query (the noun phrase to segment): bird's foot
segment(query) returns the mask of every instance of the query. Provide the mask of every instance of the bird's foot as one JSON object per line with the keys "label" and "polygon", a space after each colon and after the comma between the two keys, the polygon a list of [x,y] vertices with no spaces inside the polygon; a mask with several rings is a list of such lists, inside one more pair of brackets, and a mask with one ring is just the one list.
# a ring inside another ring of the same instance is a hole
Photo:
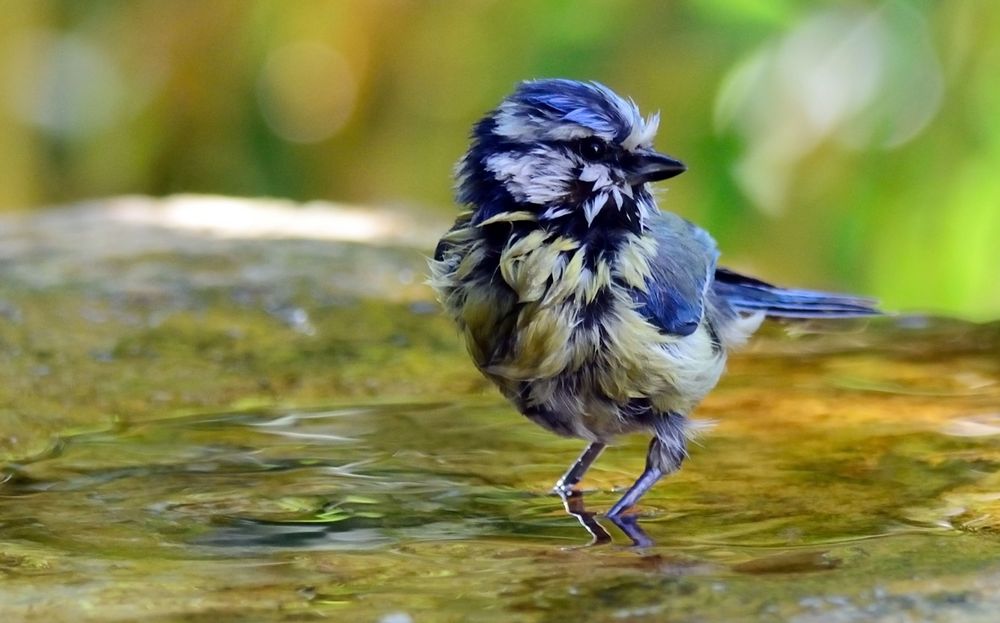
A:
{"label": "bird's foot", "polygon": [[580,493],[574,487],[577,483],[567,483],[560,479],[552,488],[552,492],[563,498]]}
{"label": "bird's foot", "polygon": [[[591,541],[587,546],[603,545],[612,543],[612,536],[597,520],[598,515],[586,510],[584,502],[584,493],[574,489],[564,491],[556,490],[563,502],[565,511],[570,515],[576,518],[591,536]],[[648,547],[654,544],[652,540],[638,524],[638,519],[637,515],[618,513],[613,515],[609,513],[603,516],[616,526],[631,540],[634,547]]]}
{"label": "bird's foot", "polygon": [[655,543],[642,528],[638,525],[638,517],[635,515],[620,515],[606,515],[606,518],[617,526],[632,542],[634,547],[639,548],[650,547]]}
{"label": "bird's foot", "polygon": [[625,517],[625,512],[631,509],[633,506],[629,501],[623,498],[617,502],[609,509],[604,513],[604,517],[610,520],[614,521]]}

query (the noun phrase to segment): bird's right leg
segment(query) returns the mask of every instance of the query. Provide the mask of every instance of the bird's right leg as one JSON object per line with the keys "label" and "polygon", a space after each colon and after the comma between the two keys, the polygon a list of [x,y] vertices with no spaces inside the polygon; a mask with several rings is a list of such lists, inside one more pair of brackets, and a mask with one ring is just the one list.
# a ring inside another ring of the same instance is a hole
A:
{"label": "bird's right leg", "polygon": [[676,423],[683,423],[683,419],[674,415],[674,421],[664,418],[656,423],[656,432],[649,445],[645,470],[641,475],[616,504],[606,513],[606,517],[613,519],[622,515],[623,512],[633,507],[644,494],[661,478],[677,470],[687,456],[686,443],[682,427]]}
{"label": "bird's right leg", "polygon": [[562,494],[570,492],[576,484],[578,484],[587,470],[598,457],[607,445],[603,443],[594,441],[581,454],[562,477],[557,482],[553,488],[555,492]]}

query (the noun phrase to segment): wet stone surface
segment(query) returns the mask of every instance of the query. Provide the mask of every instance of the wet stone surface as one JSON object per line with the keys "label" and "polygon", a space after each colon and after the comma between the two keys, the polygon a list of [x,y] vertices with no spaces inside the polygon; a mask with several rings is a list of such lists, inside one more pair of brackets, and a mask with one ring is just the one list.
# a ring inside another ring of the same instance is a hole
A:
{"label": "wet stone surface", "polygon": [[[696,415],[716,422],[693,447],[687,466],[647,495],[633,522],[618,527],[600,516],[642,468],[646,439],[627,437],[598,460],[569,514],[548,488],[580,450],[581,443],[548,435],[513,412],[470,368],[453,331],[430,304],[419,278],[425,241],[380,235],[369,241],[228,238],[153,224],[132,232],[160,242],[117,253],[114,235],[85,261],[84,249],[30,217],[0,232],[0,442],[5,462],[0,493],[0,608],[3,620],[370,621],[994,621],[1000,597],[1000,326],[895,317],[866,323],[769,326],[730,366],[730,372]],[[122,223],[94,213],[83,220],[107,233]],[[78,210],[49,213],[45,219],[83,218]],[[32,235],[32,245],[3,244]],[[594,531],[611,539],[592,546]]]}

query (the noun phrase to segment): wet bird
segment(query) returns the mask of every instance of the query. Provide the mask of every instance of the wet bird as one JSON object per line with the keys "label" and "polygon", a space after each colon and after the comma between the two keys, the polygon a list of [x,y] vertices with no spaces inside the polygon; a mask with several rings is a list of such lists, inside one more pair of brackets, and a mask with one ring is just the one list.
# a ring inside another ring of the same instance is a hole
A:
{"label": "wet bird", "polygon": [[765,317],[816,318],[877,315],[871,300],[819,292],[787,289],[717,266],[718,250],[710,234],[675,214],[659,210],[649,185],[684,173],[683,163],[652,148],[659,115],[642,117],[635,103],[594,82],[548,79],[525,82],[474,126],[469,149],[457,166],[457,199],[465,208],[434,250],[430,281],[445,309],[459,327],[475,365],[529,419],[555,433],[587,440],[590,444],[554,487],[567,495],[609,442],[621,434],[645,430],[652,433],[643,473],[606,515],[617,518],[664,476],[677,470],[686,458],[690,413],[720,379],[728,352],[744,343]]}

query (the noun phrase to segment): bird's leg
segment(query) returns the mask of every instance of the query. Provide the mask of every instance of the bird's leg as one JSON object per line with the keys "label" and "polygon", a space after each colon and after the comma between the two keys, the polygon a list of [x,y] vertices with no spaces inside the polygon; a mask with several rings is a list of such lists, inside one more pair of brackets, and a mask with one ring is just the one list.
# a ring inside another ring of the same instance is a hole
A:
{"label": "bird's leg", "polygon": [[[588,546],[602,545],[613,542],[610,534],[595,518],[594,513],[586,510],[581,492],[574,490],[559,493],[567,513],[576,518],[591,536],[591,541]],[[636,517],[631,515],[608,517],[632,542],[634,547],[648,547],[653,545],[653,541],[638,524]]]}
{"label": "bird's leg", "polygon": [[553,489],[562,496],[571,491],[574,486],[579,483],[585,473],[607,445],[603,443],[595,441],[590,444],[581,454],[562,477],[558,480]]}
{"label": "bird's leg", "polygon": [[664,474],[662,470],[656,467],[647,465],[643,473],[621,498],[606,514],[607,517],[612,518],[618,517],[626,510],[632,507]]}
{"label": "bird's leg", "polygon": [[621,498],[605,515],[609,518],[614,519],[636,504],[641,497],[659,480],[664,476],[678,469],[686,456],[686,444],[683,434],[660,435],[668,428],[657,426],[657,435],[650,441],[645,470],[636,481]]}

